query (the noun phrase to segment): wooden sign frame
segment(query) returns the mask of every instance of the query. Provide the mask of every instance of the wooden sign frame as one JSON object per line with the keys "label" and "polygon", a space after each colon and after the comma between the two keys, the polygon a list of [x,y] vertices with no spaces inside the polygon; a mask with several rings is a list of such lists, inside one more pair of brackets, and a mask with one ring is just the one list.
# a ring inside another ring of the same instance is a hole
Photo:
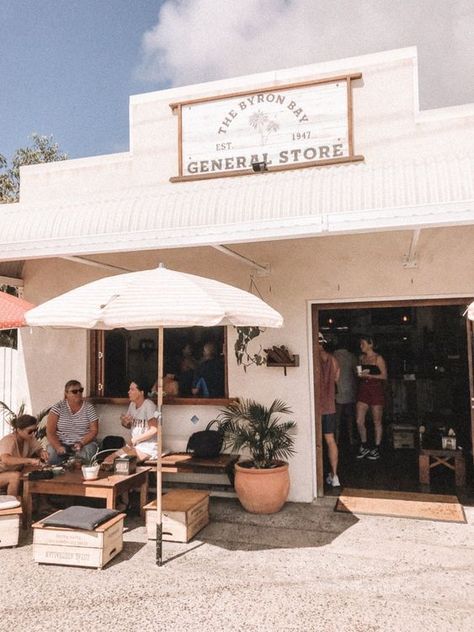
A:
{"label": "wooden sign frame", "polygon": [[170,103],[171,110],[178,118],[178,176],[170,177],[170,182],[180,182],[250,175],[255,175],[255,171],[251,169],[246,169],[223,171],[215,173],[204,173],[188,175],[184,175],[183,168],[183,106],[193,105],[258,94],[286,91],[311,86],[345,81],[347,88],[347,119],[348,141],[348,156],[281,165],[270,165],[266,168],[265,172],[274,172],[344,163],[364,161],[364,156],[354,154],[353,121],[353,98],[352,93],[353,81],[362,79],[362,73],[353,73],[333,77],[296,83],[273,86],[259,89],[236,92]]}

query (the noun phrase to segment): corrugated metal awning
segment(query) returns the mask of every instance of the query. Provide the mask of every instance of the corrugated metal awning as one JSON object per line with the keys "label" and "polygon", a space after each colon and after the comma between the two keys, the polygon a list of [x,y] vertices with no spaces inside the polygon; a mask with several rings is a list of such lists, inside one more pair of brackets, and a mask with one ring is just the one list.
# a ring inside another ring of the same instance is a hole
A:
{"label": "corrugated metal awning", "polygon": [[78,203],[73,200],[45,207],[22,204],[6,205],[0,208],[0,258],[4,260],[93,253],[100,253],[234,243],[343,233],[474,224],[474,156],[453,156],[440,159],[373,166],[361,163],[223,179],[175,184],[167,183],[152,189],[130,190],[115,198],[109,197]]}

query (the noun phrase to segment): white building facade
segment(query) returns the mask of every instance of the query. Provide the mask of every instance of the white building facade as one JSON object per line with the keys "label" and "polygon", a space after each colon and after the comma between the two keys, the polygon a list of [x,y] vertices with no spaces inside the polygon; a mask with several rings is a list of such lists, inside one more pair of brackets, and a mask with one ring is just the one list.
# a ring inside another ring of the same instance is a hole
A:
{"label": "white building facade", "polygon": [[[280,397],[292,407],[297,424],[296,453],[290,464],[291,485],[290,500],[308,502],[323,492],[321,435],[316,386],[317,330],[321,323],[320,310],[344,307],[469,303],[474,295],[474,104],[419,112],[416,49],[411,48],[138,95],[130,99],[130,152],[22,168],[21,203],[0,209],[0,267],[17,264],[26,299],[37,304],[88,281],[124,270],[140,270],[164,263],[167,267],[217,279],[245,289],[256,286],[263,299],[284,315],[284,329],[264,331],[252,344],[254,348],[284,345],[299,358],[299,366],[284,369],[262,366],[238,367],[233,352],[235,330],[227,331],[227,396],[248,397],[267,403]],[[34,411],[58,400],[67,379],[81,379],[90,395],[97,395],[89,331],[22,331],[29,393]],[[189,435],[212,419],[225,401],[205,403],[194,400],[165,405],[164,447],[184,450]],[[95,401],[101,417],[101,435],[118,433],[125,400],[97,396]],[[264,163],[262,172],[253,172],[252,163]],[[469,386],[472,394],[472,361],[469,356]],[[344,91],[342,96],[331,92],[336,85]]]}

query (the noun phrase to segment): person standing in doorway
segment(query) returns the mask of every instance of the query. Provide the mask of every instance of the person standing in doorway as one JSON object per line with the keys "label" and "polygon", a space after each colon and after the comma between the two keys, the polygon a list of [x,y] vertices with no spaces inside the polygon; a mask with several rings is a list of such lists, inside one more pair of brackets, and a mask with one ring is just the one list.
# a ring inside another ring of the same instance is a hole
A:
{"label": "person standing in doorway", "polygon": [[337,361],[326,349],[327,342],[322,334],[319,332],[318,343],[319,341],[320,383],[320,409],[322,421],[322,428],[324,437],[328,451],[328,456],[331,470],[326,479],[327,484],[333,487],[340,487],[340,482],[337,472],[338,460],[338,449],[335,437],[336,429],[336,405],[335,401],[336,385],[339,379],[340,371]]}
{"label": "person standing in doorway", "polygon": [[[383,433],[382,420],[384,404],[384,383],[387,379],[387,373],[386,364],[382,356],[374,351],[375,342],[371,336],[363,335],[360,339],[360,348],[362,353],[359,359],[358,373],[359,379],[359,385],[357,397],[356,411],[357,415],[356,420],[361,443],[356,459],[367,458],[374,461],[380,458],[380,448]],[[366,416],[370,407],[374,423],[375,445],[371,450],[368,446],[367,437]]]}
{"label": "person standing in doorway", "polygon": [[336,401],[336,441],[339,446],[339,439],[344,427],[347,432],[348,440],[351,446],[355,445],[356,441],[354,430],[356,415],[357,375],[356,371],[357,359],[354,354],[349,351],[350,344],[346,337],[340,337],[337,348],[334,352],[334,356],[339,364],[340,370],[340,377],[337,384]]}

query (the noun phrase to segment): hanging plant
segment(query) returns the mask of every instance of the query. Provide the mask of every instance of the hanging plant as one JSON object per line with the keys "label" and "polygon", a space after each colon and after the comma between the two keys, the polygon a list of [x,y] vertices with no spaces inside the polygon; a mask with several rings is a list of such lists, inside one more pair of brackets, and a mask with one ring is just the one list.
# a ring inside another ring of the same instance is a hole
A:
{"label": "hanging plant", "polygon": [[259,352],[252,354],[248,352],[248,344],[259,335],[264,330],[259,327],[236,327],[237,333],[237,338],[234,347],[237,364],[242,366],[246,372],[247,367],[253,364],[257,366],[266,364],[266,356],[262,352],[263,350],[261,345],[259,348]]}

